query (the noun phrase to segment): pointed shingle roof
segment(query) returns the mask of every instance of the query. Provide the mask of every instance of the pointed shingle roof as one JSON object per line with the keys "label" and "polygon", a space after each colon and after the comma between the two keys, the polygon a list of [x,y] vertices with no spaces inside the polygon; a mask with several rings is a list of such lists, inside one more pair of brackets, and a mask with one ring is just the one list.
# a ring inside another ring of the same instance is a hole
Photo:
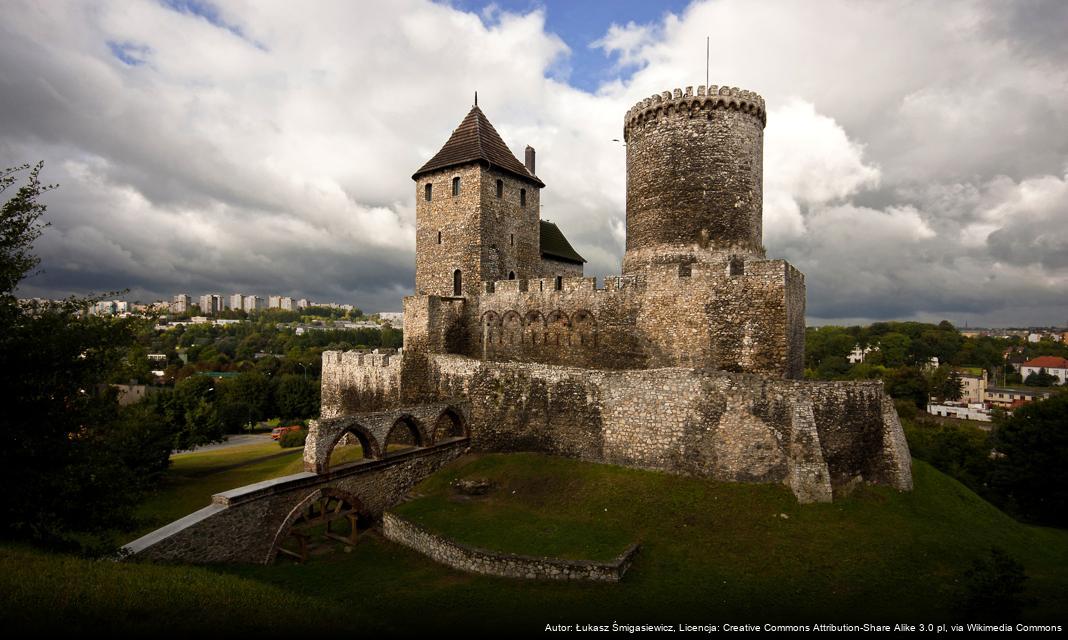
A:
{"label": "pointed shingle roof", "polygon": [[526,169],[525,165],[514,156],[495,129],[476,104],[456,129],[440,151],[417,171],[411,178],[416,179],[421,175],[429,172],[469,163],[478,162],[511,174],[540,187],[544,187],[544,183]]}

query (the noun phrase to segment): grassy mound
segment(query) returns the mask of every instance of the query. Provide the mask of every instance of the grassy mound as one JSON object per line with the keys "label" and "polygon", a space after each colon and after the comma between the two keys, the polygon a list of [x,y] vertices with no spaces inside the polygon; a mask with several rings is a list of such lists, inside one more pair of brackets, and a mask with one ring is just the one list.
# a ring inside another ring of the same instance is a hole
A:
{"label": "grassy mound", "polygon": [[[618,584],[575,584],[521,581],[470,575],[451,570],[370,534],[350,552],[315,558],[306,565],[195,567],[93,561],[0,544],[0,625],[41,629],[81,628],[108,631],[268,629],[272,634],[312,630],[382,632],[422,629],[541,631],[546,623],[644,623],[964,621],[958,607],[967,568],[996,544],[1021,562],[1029,574],[1027,620],[1065,623],[1068,588],[1068,531],[1022,526],[925,463],[914,463],[915,491],[907,494],[866,486],[847,499],[828,505],[798,505],[786,488],[762,485],[735,485],[529,454],[463,457],[417,487],[418,498],[395,509],[400,515],[471,545],[521,553],[600,559],[612,557],[636,539],[644,545],[625,581]],[[195,454],[187,463],[177,459],[169,487],[156,498],[156,514],[204,507],[212,492],[282,474],[299,459],[263,457],[279,450]],[[497,489],[482,498],[458,498],[448,484],[460,477],[493,479]]]}

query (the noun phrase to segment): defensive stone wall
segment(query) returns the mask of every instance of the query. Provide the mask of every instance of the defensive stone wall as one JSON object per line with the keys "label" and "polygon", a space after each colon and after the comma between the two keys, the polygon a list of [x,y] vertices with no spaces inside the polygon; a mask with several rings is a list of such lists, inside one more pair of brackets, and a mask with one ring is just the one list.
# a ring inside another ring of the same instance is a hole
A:
{"label": "defensive stone wall", "polygon": [[436,310],[441,304],[419,298],[411,302],[414,333],[411,344],[425,331],[440,337],[426,342],[430,353],[458,353],[485,360],[534,362],[600,369],[633,369],[670,366],[684,366],[760,373],[777,377],[799,378],[803,371],[804,319],[804,275],[782,260],[745,259],[724,254],[718,262],[651,265],[638,276],[607,277],[599,288],[595,278],[549,278],[508,280],[486,283],[485,292],[468,298],[463,309]]}
{"label": "defensive stone wall", "polygon": [[390,350],[375,350],[371,352],[357,351],[324,351],[322,356],[321,399],[321,417],[328,418],[364,411],[372,411],[392,406],[399,399],[401,387],[401,373],[403,365],[403,353]]}
{"label": "defensive stone wall", "polygon": [[786,483],[802,502],[830,500],[835,492],[860,481],[876,482],[904,489],[911,488],[910,457],[892,406],[884,395],[880,382],[811,383],[708,370],[677,368],[618,371],[595,370],[539,364],[478,361],[456,355],[431,356],[432,385],[440,397],[470,399],[470,436],[474,449],[497,451],[532,451],[713,478],[722,481]]}
{"label": "defensive stone wall", "polygon": [[515,578],[572,581],[619,582],[632,563],[633,557],[639,549],[638,545],[632,545],[612,562],[600,562],[529,556],[498,552],[464,545],[429,531],[392,513],[386,512],[383,516],[382,528],[385,538],[410,548],[444,565],[470,573]]}

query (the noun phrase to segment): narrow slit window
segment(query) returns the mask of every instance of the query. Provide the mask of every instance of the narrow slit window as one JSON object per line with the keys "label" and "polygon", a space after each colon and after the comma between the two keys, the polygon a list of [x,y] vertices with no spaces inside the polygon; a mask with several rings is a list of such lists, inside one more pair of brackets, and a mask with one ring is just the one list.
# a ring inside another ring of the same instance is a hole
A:
{"label": "narrow slit window", "polygon": [[454,177],[452,181],[452,195],[457,197],[460,193],[460,177]]}
{"label": "narrow slit window", "polygon": [[554,289],[558,291],[562,289],[562,276],[556,276],[554,282]]}
{"label": "narrow slit window", "polygon": [[521,207],[525,207],[526,205],[526,190],[521,188],[520,193],[520,201]]}
{"label": "narrow slit window", "polygon": [[503,180],[499,179],[496,182],[496,196],[498,199],[503,197]]}
{"label": "narrow slit window", "polygon": [[462,296],[462,275],[461,270],[458,269],[454,271],[453,294],[455,296]]}
{"label": "narrow slit window", "polygon": [[439,231],[437,233],[437,244],[441,245],[442,243],[442,233],[443,232]]}
{"label": "narrow slit window", "polygon": [[428,202],[432,200],[432,183],[427,183],[424,190],[425,192],[424,196],[426,201]]}
{"label": "narrow slit window", "polygon": [[510,246],[514,246],[514,234],[510,234]]}

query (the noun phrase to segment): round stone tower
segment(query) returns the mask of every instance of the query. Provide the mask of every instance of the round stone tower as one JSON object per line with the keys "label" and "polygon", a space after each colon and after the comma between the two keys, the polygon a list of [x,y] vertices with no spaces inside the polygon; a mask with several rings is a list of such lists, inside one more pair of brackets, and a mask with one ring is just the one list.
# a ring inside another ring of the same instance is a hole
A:
{"label": "round stone tower", "polygon": [[626,252],[622,272],[630,274],[655,264],[681,264],[727,260],[733,255],[765,257],[762,245],[762,157],[763,131],[766,121],[765,103],[760,95],[733,87],[711,87],[676,89],[641,101],[626,113],[624,130],[627,152]]}

